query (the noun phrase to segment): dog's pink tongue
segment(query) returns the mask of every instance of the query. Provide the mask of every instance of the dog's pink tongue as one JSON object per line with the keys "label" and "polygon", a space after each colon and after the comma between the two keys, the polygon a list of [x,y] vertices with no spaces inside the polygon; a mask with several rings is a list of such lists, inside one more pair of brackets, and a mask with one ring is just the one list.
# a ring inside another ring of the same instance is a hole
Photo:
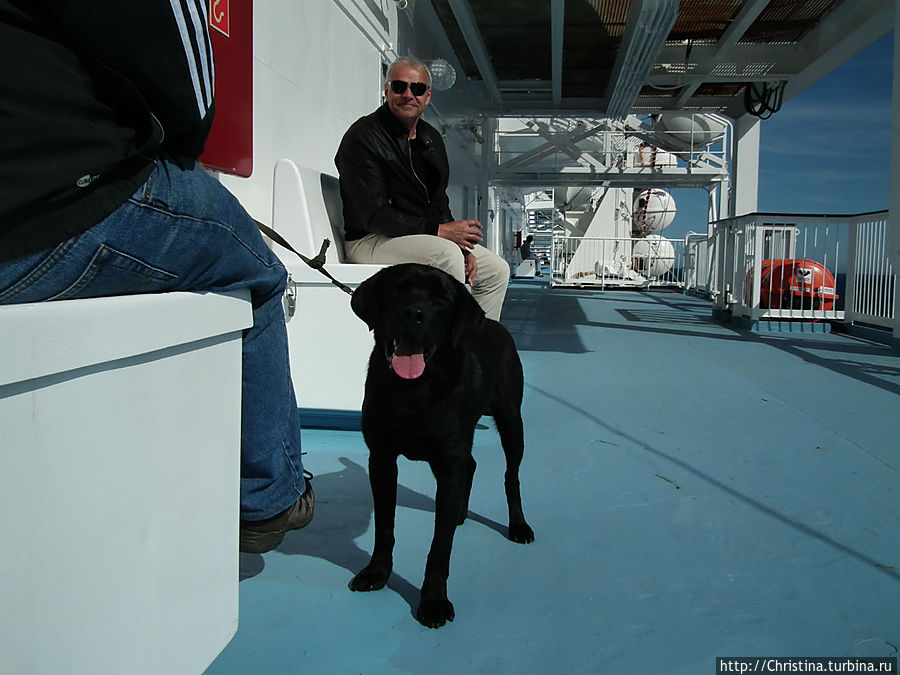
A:
{"label": "dog's pink tongue", "polygon": [[391,361],[392,368],[396,374],[402,378],[410,380],[415,379],[421,376],[425,369],[425,364],[424,353],[420,350],[415,349],[404,342],[401,342],[396,349]]}

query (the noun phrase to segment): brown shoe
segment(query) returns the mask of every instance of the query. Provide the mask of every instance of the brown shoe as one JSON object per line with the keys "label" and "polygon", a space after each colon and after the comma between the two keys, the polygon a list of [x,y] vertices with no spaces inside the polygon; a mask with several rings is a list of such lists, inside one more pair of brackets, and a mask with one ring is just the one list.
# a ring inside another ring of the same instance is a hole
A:
{"label": "brown shoe", "polygon": [[274,549],[282,542],[286,531],[300,529],[308,525],[314,516],[315,499],[310,479],[313,475],[305,473],[304,477],[306,489],[304,493],[289,507],[284,511],[268,519],[260,521],[240,521],[240,552],[251,553],[263,553]]}

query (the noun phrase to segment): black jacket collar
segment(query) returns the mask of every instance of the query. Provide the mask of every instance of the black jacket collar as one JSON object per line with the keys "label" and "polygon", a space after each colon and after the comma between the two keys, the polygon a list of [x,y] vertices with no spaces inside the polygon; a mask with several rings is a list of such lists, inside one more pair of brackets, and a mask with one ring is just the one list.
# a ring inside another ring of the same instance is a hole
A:
{"label": "black jacket collar", "polygon": [[[376,117],[379,121],[386,129],[392,137],[401,141],[405,141],[409,134],[409,130],[398,120],[394,116],[386,101],[375,112]],[[420,117],[416,126],[417,138],[426,146],[430,146],[432,142],[432,134],[433,128]]]}

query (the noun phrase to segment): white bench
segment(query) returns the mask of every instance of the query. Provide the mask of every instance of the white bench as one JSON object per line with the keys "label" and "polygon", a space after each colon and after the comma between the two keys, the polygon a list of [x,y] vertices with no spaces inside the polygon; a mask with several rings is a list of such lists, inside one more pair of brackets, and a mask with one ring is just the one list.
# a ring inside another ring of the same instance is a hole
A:
{"label": "white bench", "polygon": [[0,307],[0,539],[3,543],[0,558],[0,669],[12,673],[202,673],[235,634],[238,620],[238,548],[241,364],[241,333],[252,324],[251,306],[245,295],[173,293],[65,301]]}
{"label": "white bench", "polygon": [[[294,311],[287,324],[290,346],[292,375],[303,424],[309,426],[330,426],[358,428],[367,363],[374,342],[366,325],[350,309],[350,296],[335,286],[323,275],[298,259],[293,253],[273,244],[290,273],[288,296],[293,295]],[[353,289],[385,266],[348,263],[344,257],[342,208],[337,178],[299,165],[289,159],[281,159],[275,165],[272,228],[296,249],[311,259],[318,253],[324,238],[332,241],[326,255],[326,270],[337,279]]]}
{"label": "white bench", "polygon": [[520,278],[522,277],[531,278],[535,276],[536,270],[535,260],[533,258],[521,261],[515,268],[514,277]]}

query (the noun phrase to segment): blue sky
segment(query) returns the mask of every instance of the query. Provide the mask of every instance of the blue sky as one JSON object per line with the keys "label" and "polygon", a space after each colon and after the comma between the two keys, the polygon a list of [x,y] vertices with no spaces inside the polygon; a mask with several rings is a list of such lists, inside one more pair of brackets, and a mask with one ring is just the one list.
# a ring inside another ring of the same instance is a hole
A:
{"label": "blue sky", "polygon": [[[850,214],[887,209],[889,196],[890,136],[894,33],[890,32],[783,104],[782,109],[761,123],[758,210],[773,212]],[[700,190],[674,190],[677,212],[674,223],[661,234],[669,238],[681,238],[688,230],[705,231],[706,193]]]}

